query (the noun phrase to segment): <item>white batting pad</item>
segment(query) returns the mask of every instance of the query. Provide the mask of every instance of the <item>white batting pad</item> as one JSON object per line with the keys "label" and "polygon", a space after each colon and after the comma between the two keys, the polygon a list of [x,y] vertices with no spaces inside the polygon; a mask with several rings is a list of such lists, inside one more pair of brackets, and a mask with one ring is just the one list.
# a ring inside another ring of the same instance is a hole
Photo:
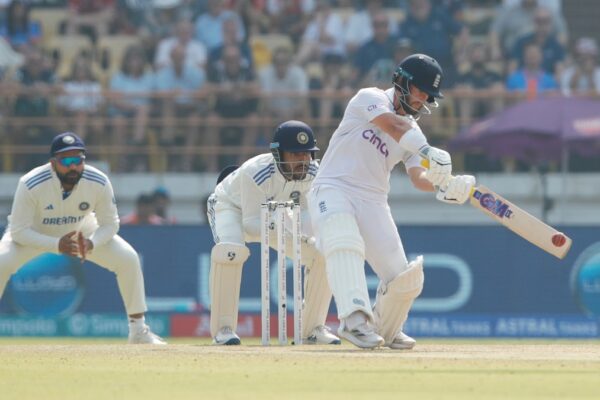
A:
{"label": "white batting pad", "polygon": [[372,320],[373,316],[370,305],[364,268],[364,242],[360,234],[358,226],[353,216],[349,214],[334,214],[323,222],[320,228],[321,234],[321,242],[326,261],[326,265],[329,284],[335,298],[339,319],[345,318],[356,311],[362,311]]}
{"label": "white batting pad", "polygon": [[325,321],[327,316],[332,297],[332,293],[327,280],[327,274],[323,257],[317,254],[312,263],[305,264],[304,287],[304,301],[302,317],[303,317],[302,330],[302,338],[308,337],[314,328],[320,325],[325,325]]}
{"label": "white batting pad", "polygon": [[380,284],[377,292],[376,303],[374,309],[375,322],[378,332],[385,340],[386,345],[390,343],[401,328],[406,320],[410,309],[414,300],[418,297],[422,290],[424,282],[423,263],[423,256],[418,256],[415,260],[408,264],[408,268],[387,284]]}
{"label": "white batting pad", "polygon": [[244,263],[247,259],[249,255],[249,250],[246,246],[234,243],[218,243],[212,248],[211,255],[210,286],[211,304],[210,327],[212,337],[215,337],[218,331],[223,327],[228,326],[235,332],[237,327],[238,311],[242,269]]}

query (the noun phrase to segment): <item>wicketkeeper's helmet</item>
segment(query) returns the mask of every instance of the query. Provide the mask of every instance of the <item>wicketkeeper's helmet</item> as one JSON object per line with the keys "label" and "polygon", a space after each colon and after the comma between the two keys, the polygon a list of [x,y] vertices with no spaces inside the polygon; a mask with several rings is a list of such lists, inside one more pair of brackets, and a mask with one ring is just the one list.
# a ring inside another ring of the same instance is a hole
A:
{"label": "wicketkeeper's helmet", "polygon": [[294,120],[290,120],[283,123],[278,126],[275,131],[272,143],[270,145],[270,149],[277,163],[281,161],[281,153],[282,151],[294,153],[301,152],[310,152],[314,159],[314,153],[320,149],[316,145],[313,130],[304,122]]}

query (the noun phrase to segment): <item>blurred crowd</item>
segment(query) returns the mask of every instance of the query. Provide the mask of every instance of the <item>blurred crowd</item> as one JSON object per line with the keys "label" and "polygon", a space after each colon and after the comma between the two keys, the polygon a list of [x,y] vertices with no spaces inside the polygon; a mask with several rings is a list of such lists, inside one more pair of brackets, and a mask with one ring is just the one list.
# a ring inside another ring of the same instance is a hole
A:
{"label": "blurred crowd", "polygon": [[[64,6],[56,8],[33,7],[27,0],[0,0],[0,137],[3,144],[24,145],[45,144],[58,130],[73,130],[106,157],[115,171],[146,171],[152,169],[150,156],[162,149],[175,149],[160,160],[164,169],[176,171],[216,171],[225,164],[241,162],[269,141],[272,127],[286,119],[303,119],[318,127],[318,142],[326,144],[349,98],[360,86],[390,87],[392,74],[399,61],[413,52],[425,52],[438,60],[446,73],[443,88],[448,95],[436,117],[421,121],[428,132],[443,141],[474,121],[515,101],[555,93],[567,95],[596,95],[600,90],[600,71],[597,42],[591,37],[571,38],[560,9],[560,0],[499,0],[479,1],[457,0],[64,0]],[[18,171],[31,166],[32,160],[22,156],[9,167]]]}

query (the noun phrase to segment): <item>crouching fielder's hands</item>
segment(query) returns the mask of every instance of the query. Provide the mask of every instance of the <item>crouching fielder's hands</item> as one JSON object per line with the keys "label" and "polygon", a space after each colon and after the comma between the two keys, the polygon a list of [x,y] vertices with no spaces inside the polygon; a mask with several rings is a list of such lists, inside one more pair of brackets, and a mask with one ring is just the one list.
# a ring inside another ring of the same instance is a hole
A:
{"label": "crouching fielder's hands", "polygon": [[427,165],[427,171],[425,175],[426,179],[430,181],[434,186],[438,186],[440,187],[445,186],[451,177],[452,169],[452,164],[450,154],[443,150],[434,147],[430,147],[421,155],[425,158]]}
{"label": "crouching fielder's hands", "polygon": [[470,175],[463,175],[461,176],[456,176],[450,177],[447,185],[439,188],[436,197],[440,201],[451,204],[462,204],[466,202],[470,195],[472,189],[476,182],[475,177]]}

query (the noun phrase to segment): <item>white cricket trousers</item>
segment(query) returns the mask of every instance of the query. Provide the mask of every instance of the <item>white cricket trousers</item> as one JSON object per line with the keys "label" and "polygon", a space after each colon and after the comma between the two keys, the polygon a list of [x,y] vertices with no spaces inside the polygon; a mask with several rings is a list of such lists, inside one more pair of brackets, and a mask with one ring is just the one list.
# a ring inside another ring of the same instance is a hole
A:
{"label": "white cricket trousers", "polygon": [[320,185],[311,189],[308,195],[308,200],[313,229],[317,240],[318,249],[321,250],[319,226],[326,220],[334,214],[349,214],[354,217],[365,245],[365,258],[381,281],[386,284],[406,269],[408,264],[402,242],[387,202],[361,199],[342,189],[328,185]]}
{"label": "white cricket trousers", "polygon": [[[139,258],[132,246],[116,234],[109,242],[92,250],[87,259],[92,262],[115,273],[120,293],[122,297],[126,311],[128,315],[143,313],[147,311],[143,276]],[[28,261],[44,253],[38,249],[23,246],[12,241],[9,235],[5,234],[0,242],[0,298],[3,293],[6,285],[11,276],[15,273]]]}

